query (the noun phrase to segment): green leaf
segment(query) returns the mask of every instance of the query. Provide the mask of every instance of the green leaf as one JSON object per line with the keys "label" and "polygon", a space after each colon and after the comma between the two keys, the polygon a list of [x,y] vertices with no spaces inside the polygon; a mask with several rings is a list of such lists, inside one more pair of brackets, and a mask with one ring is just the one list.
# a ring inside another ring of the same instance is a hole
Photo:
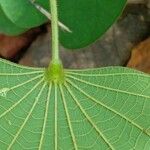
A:
{"label": "green leaf", "polygon": [[8,35],[14,35],[15,34],[16,35],[24,32],[28,29],[25,29],[18,27],[8,19],[2,10],[0,6],[0,33],[4,33]]}
{"label": "green leaf", "polygon": [[[59,0],[58,2],[59,16],[60,21],[68,27],[72,32],[73,33],[68,33],[64,31],[60,30],[60,40],[62,45],[68,48],[74,49],[84,47],[90,44],[95,41],[106,32],[106,31],[115,21],[122,11],[126,2],[126,0],[113,0],[78,0],[69,0],[71,1],[65,0]],[[43,23],[48,20],[43,16],[43,15],[34,8],[29,1],[30,0],[20,0],[16,2],[13,1],[15,0],[0,0],[0,3],[7,17],[14,23],[18,26],[22,27],[23,28],[30,28],[41,25]],[[36,3],[40,4],[43,8],[44,7],[47,11],[49,8],[48,0],[36,0]]]}
{"label": "green leaf", "polygon": [[114,23],[117,18],[121,13],[123,8],[124,8],[126,1],[127,0],[115,0],[115,3],[114,0],[77,0],[69,0],[71,1],[65,0],[60,0],[58,6],[60,13],[60,21],[64,23],[65,25],[69,27],[72,32],[73,33],[69,33],[61,31],[60,38],[61,42],[65,47],[73,49],[80,48],[84,47],[96,41],[99,37],[103,35],[110,26]]}
{"label": "green leaf", "polygon": [[[0,0],[0,4],[1,4],[3,10],[8,18],[14,23],[18,26],[22,27],[23,28],[30,28],[41,25],[42,24],[47,21],[47,18],[36,9],[29,1],[30,0],[19,0],[15,2],[13,1],[15,0]],[[45,6],[49,7],[49,1],[47,0],[42,3]],[[36,0],[37,2],[41,4],[41,2],[44,0]]]}
{"label": "green leaf", "polygon": [[112,67],[99,69],[79,70],[65,70],[65,82],[58,84],[44,80],[44,73],[45,69],[38,69],[19,66],[1,59],[0,62],[0,139],[0,149],[3,150],[39,149],[48,150],[60,149],[69,150],[73,149],[78,150],[84,149],[95,150],[104,150],[108,149],[115,150],[127,150],[131,149],[138,150],[149,150],[150,146],[150,76],[130,69],[117,67],[113,68]]}

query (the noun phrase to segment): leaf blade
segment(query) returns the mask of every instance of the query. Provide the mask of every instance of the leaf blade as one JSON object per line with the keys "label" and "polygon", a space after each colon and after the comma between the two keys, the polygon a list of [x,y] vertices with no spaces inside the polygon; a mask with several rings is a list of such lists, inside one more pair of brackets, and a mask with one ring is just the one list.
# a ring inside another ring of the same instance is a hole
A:
{"label": "leaf blade", "polygon": [[[140,149],[149,150],[150,142],[150,118],[149,120],[150,112],[150,76],[127,68],[114,67],[98,69],[78,70],[65,70],[65,83],[59,85],[52,83],[43,82],[44,69],[40,69],[24,67],[10,63],[6,61],[0,60],[0,90],[4,88],[13,89],[10,91],[4,90],[1,92],[7,92],[5,96],[0,94],[0,148],[5,150],[10,148],[15,149],[50,149],[48,148],[55,149],[59,148],[64,149],[103,149],[111,149],[116,150],[125,149]],[[88,81],[91,84],[87,84]]]}
{"label": "leaf blade", "polygon": [[13,34],[17,35],[24,32],[28,30],[28,29],[17,27],[14,23],[10,21],[4,13],[1,8],[1,5],[0,7],[0,20],[1,18],[0,25],[0,33],[11,35],[15,35]]}

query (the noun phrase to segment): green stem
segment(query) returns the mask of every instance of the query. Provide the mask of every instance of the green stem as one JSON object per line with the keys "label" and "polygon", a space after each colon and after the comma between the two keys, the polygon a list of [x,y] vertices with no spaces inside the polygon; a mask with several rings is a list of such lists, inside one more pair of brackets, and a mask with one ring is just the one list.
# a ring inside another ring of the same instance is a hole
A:
{"label": "green stem", "polygon": [[58,23],[58,19],[57,4],[57,0],[49,0],[50,2],[51,16],[51,20],[52,36],[52,63],[57,64],[61,63],[60,62],[59,53],[59,34]]}
{"label": "green stem", "polygon": [[48,0],[50,1],[51,17],[52,39],[52,60],[49,65],[49,66],[45,71],[45,80],[51,83],[51,82],[58,83],[63,83],[64,81],[64,73],[63,66],[59,57],[59,37],[58,22],[57,5],[57,0]]}

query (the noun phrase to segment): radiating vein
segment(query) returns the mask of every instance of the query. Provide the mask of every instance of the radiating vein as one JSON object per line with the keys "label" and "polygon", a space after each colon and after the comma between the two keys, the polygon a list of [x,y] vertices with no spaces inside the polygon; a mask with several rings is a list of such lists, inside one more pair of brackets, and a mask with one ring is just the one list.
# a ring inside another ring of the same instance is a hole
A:
{"label": "radiating vein", "polygon": [[87,81],[80,79],[77,78],[70,75],[67,75],[68,78],[71,78],[82,83],[84,83],[88,85],[89,85],[103,89],[112,91],[117,92],[124,93],[125,94],[137,96],[145,98],[150,99],[150,96],[140,94],[136,93],[129,92],[124,90],[117,89],[109,87],[99,85],[91,83]]}
{"label": "radiating vein", "polygon": [[0,119],[8,113],[18,105],[27,97],[31,94],[29,93],[32,93],[38,86],[39,85],[43,82],[43,79],[42,79],[34,86],[33,87],[33,88],[22,97],[19,101],[14,104],[4,112],[0,115]]}
{"label": "radiating vein", "polygon": [[0,59],[0,63],[6,64],[20,69],[34,70],[43,70],[43,68],[27,67],[28,66],[19,65],[4,59]]}
{"label": "radiating vein", "polygon": [[37,71],[29,72],[24,72],[20,73],[22,72],[18,73],[10,73],[12,72],[4,73],[0,73],[0,76],[18,76],[29,75],[36,74],[43,73],[42,69],[41,71]]}
{"label": "radiating vein", "polygon": [[50,84],[49,87],[47,99],[46,103],[45,112],[43,126],[41,136],[39,147],[39,148],[37,149],[42,150],[42,147],[45,133],[47,120],[48,116],[49,105],[51,92],[52,84]]}
{"label": "radiating vein", "polygon": [[8,150],[10,150],[17,139],[24,127],[28,121],[37,104],[42,93],[44,88],[45,88],[46,84],[44,84],[41,89],[38,95],[35,99],[35,101],[32,106],[31,109],[28,114],[23,123],[17,132],[10,144],[7,149]]}
{"label": "radiating vein", "polygon": [[40,76],[37,76],[33,78],[31,78],[31,79],[21,83],[10,88],[9,90],[13,90],[24,85],[33,81],[42,77],[42,75],[38,75]]}
{"label": "radiating vein", "polygon": [[[65,69],[65,72],[68,73],[80,73],[85,72],[85,74],[87,74],[89,70],[90,72],[93,71],[91,72],[96,71],[100,70],[99,71],[101,72],[98,72],[104,74],[100,71],[107,71],[105,70],[110,71],[117,70],[118,71],[132,71],[132,72],[137,74],[138,76],[140,74],[145,76],[148,77],[149,77],[149,74],[142,73],[141,71],[138,71],[130,68],[117,66],[112,66],[108,67],[96,68],[90,68],[76,69]],[[128,73],[130,74],[131,72]]]}
{"label": "radiating vein", "polygon": [[66,82],[64,85],[68,91],[75,102],[81,111],[87,119],[89,122],[93,127],[98,134],[99,136],[100,134],[100,136],[109,147],[111,150],[115,150],[115,149],[111,144],[110,142],[109,144],[109,142],[105,136],[93,122],[89,116],[80,104],[76,98],[76,97],[73,93],[69,86],[68,86]]}
{"label": "radiating vein", "polygon": [[[1,92],[0,93],[6,93],[10,92],[12,90],[17,89],[17,88],[27,84],[33,81],[42,77],[44,75],[42,74],[40,75],[35,77],[30,79],[31,80],[28,80],[19,84],[9,88],[8,87],[2,88]],[[6,92],[5,91],[6,89]]]}
{"label": "radiating vein", "polygon": [[95,74],[95,73],[88,74],[86,73],[75,72],[71,71],[67,71],[65,72],[69,75],[74,75],[88,77],[100,77],[115,76],[123,76],[124,75],[129,76],[133,75],[131,76],[135,76],[135,75],[139,77],[140,76],[150,78],[150,76],[145,74],[139,73],[141,74],[137,73],[132,73],[128,72],[127,74],[127,72],[117,73],[113,72],[115,73],[104,73],[106,74],[99,72]]}
{"label": "radiating vein", "polygon": [[[144,132],[144,128],[134,122],[125,116],[121,114],[117,111],[113,109],[101,102],[96,100],[96,99],[88,94],[80,88],[74,84],[69,80],[67,78],[67,82],[75,88],[81,93],[85,95],[87,98],[91,100],[97,104],[98,104],[110,111],[116,114],[127,121],[131,124],[137,128],[142,132]],[[149,134],[147,133],[146,133],[147,135]]]}
{"label": "radiating vein", "polygon": [[58,150],[58,109],[57,102],[58,104],[57,100],[58,102],[57,91],[57,83],[54,83],[55,95],[54,102],[55,100],[54,104],[55,102],[55,117],[54,115],[55,119],[55,150]]}
{"label": "radiating vein", "polygon": [[75,150],[78,150],[76,139],[75,137],[71,123],[71,121],[68,109],[67,104],[66,102],[64,93],[61,85],[59,86],[60,88],[62,99],[64,106],[65,111],[67,118],[68,124],[70,131],[72,139],[72,140],[74,147]]}

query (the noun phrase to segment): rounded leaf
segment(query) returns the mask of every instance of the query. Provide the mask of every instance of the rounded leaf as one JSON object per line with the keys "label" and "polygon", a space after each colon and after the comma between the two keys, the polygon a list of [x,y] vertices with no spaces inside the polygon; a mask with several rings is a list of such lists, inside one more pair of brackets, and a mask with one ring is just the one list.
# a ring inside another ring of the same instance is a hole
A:
{"label": "rounded leaf", "polygon": [[2,10],[0,6],[0,33],[6,34],[9,35],[17,35],[26,31],[28,29],[18,27],[13,23],[9,20]]}
{"label": "rounded leaf", "polygon": [[[58,2],[59,20],[69,28],[72,32],[73,33],[69,33],[65,31],[60,30],[60,41],[62,45],[68,48],[72,49],[81,48],[86,46],[92,43],[97,40],[100,36],[104,34],[109,27],[113,24],[122,11],[126,2],[126,0],[113,0],[69,0],[71,1],[65,0],[59,0]],[[25,28],[31,28],[40,25],[46,21],[47,21],[46,17],[37,10],[29,1],[30,0],[19,0],[15,2],[13,1],[15,0],[0,0],[0,3],[7,17],[14,23],[18,26]],[[38,0],[35,2],[39,4],[47,10],[49,9],[49,7],[48,0],[42,1],[44,0]]]}
{"label": "rounded leaf", "polygon": [[114,0],[102,0],[69,0],[71,1],[65,0],[60,0],[58,6],[59,10],[60,20],[62,22],[67,26],[68,26],[72,33],[69,33],[61,31],[60,38],[62,45],[68,48],[72,49],[81,48],[86,46],[92,43],[105,33],[108,28],[115,22],[117,18],[121,13],[125,5],[126,1],[127,0]]}
{"label": "rounded leaf", "polygon": [[[0,4],[1,4],[3,10],[8,18],[14,23],[18,26],[24,28],[30,28],[41,25],[42,24],[47,21],[47,18],[36,9],[29,1],[30,0],[19,0],[14,2],[14,0],[0,0]],[[43,4],[43,5],[48,7],[48,0],[45,1],[41,0],[37,0],[38,3]]]}
{"label": "rounded leaf", "polygon": [[113,67],[99,69],[77,70],[65,70],[65,82],[61,83],[47,82],[44,78],[44,73],[45,69],[40,69],[24,67],[10,63],[0,59],[0,141],[0,146],[1,150],[12,149],[12,150],[21,149],[32,149],[55,150],[60,149],[69,150],[73,149],[77,150],[81,150],[85,149],[90,150],[104,150],[108,149],[115,150],[127,150],[131,149],[138,150],[149,150],[150,146],[150,76],[130,69],[120,68],[121,67],[111,68]]}

